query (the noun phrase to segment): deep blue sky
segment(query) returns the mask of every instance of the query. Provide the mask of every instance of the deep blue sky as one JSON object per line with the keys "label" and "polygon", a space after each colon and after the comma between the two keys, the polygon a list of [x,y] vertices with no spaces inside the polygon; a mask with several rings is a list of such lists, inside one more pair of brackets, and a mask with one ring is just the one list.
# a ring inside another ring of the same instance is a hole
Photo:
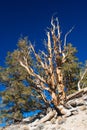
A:
{"label": "deep blue sky", "polygon": [[[53,14],[54,16],[55,12],[57,17],[58,16],[63,34],[63,35],[74,25],[75,25],[75,29],[73,31],[69,36],[67,40],[73,44],[73,46],[77,47],[79,60],[84,62],[87,58],[87,0],[0,0],[0,65],[3,65],[5,60],[6,55],[8,51],[12,51],[15,49],[16,49],[17,42],[21,35],[26,36],[28,36],[30,41],[35,42],[36,46],[37,49],[41,49],[43,43],[44,37],[46,33],[46,28],[50,26],[50,21]],[[4,89],[2,88],[0,87],[0,89]]]}
{"label": "deep blue sky", "polygon": [[63,34],[63,35],[74,25],[75,25],[75,29],[73,31],[69,36],[67,40],[77,47],[78,52],[78,56],[81,62],[87,59],[87,1],[85,0],[0,0],[0,65],[3,65],[5,58],[6,55],[8,51],[12,51],[16,48],[17,42],[21,35],[26,36],[28,36],[30,41],[35,42],[36,46],[36,47],[41,49],[44,37],[46,32],[46,28],[50,26],[50,20],[52,16],[52,15],[56,13],[56,16],[58,16]]}

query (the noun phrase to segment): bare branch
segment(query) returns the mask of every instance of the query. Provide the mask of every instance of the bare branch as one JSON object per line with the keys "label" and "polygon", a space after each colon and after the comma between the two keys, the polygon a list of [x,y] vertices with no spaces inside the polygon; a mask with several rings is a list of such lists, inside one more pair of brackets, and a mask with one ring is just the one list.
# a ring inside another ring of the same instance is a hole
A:
{"label": "bare branch", "polygon": [[45,90],[46,90],[50,92],[50,88],[45,86],[44,86],[43,82],[40,82],[40,84],[44,91]]}
{"label": "bare branch", "polygon": [[46,58],[48,57],[47,54],[42,51],[39,52]]}
{"label": "bare branch", "polygon": [[63,55],[62,62],[63,64],[66,60],[66,56],[67,58],[68,53],[64,54],[66,53],[62,52],[62,57]]}
{"label": "bare branch", "polygon": [[61,33],[60,32],[60,28],[58,18],[56,18],[57,26],[58,35],[57,33],[58,37],[58,39],[60,39]]}
{"label": "bare branch", "polygon": [[74,26],[65,34],[64,41],[64,46],[66,46],[66,42],[67,36],[71,33],[74,28]]}
{"label": "bare branch", "polygon": [[47,54],[42,51],[40,51],[40,56],[43,56],[41,58],[43,61],[44,65],[43,68],[44,66],[44,71],[47,73],[49,65],[48,67],[48,58]]}
{"label": "bare branch", "polygon": [[60,40],[61,35],[59,22],[58,18],[56,18],[57,26],[57,32],[58,32],[57,36],[59,47],[59,52],[61,53],[62,52],[61,45],[61,38]]}
{"label": "bare branch", "polygon": [[84,77],[87,72],[87,68],[86,68],[80,79],[78,83],[78,91],[82,90],[81,89],[80,84]]}
{"label": "bare branch", "polygon": [[27,71],[30,75],[35,76],[33,74],[33,70],[28,68],[27,65],[23,64],[23,62],[21,61],[19,61],[20,65],[27,70]]}
{"label": "bare branch", "polygon": [[26,69],[29,74],[29,75],[34,76],[34,77],[39,79],[41,81],[45,83],[46,83],[46,82],[43,77],[42,77],[34,72],[32,68],[27,66],[27,64],[25,64],[21,61],[19,61],[19,62],[22,67]]}
{"label": "bare branch", "polygon": [[51,45],[50,34],[51,33],[47,32],[48,42],[48,50],[50,55],[52,55],[51,49]]}
{"label": "bare branch", "polygon": [[37,60],[41,65],[43,69],[44,68],[45,70],[45,66],[39,55],[36,53],[34,48],[31,43],[31,49],[32,49]]}
{"label": "bare branch", "polygon": [[55,30],[56,26],[55,26],[53,17],[52,16],[51,22],[52,28],[53,26],[52,33],[53,35],[55,32]]}
{"label": "bare branch", "polygon": [[61,42],[59,40],[59,53],[61,54],[62,51],[61,46]]}
{"label": "bare branch", "polygon": [[53,70],[52,66],[53,68],[52,61],[52,50],[50,37],[50,33],[48,32],[47,31],[48,43],[48,48],[49,56],[48,61],[49,59],[50,70],[52,74],[52,68]]}
{"label": "bare branch", "polygon": [[43,99],[47,104],[49,102],[47,101],[45,96],[42,92],[41,95]]}

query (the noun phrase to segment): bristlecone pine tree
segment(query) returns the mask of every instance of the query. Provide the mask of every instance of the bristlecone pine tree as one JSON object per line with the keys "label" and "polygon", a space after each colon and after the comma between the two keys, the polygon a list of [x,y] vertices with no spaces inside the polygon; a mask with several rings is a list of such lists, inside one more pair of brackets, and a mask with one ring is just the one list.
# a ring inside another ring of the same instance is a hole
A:
{"label": "bristlecone pine tree", "polygon": [[[6,61],[7,66],[5,68],[1,68],[0,71],[0,82],[4,84],[6,86],[6,90],[2,93],[3,101],[4,103],[9,104],[11,101],[13,104],[10,109],[5,111],[6,112],[15,120],[19,119],[20,121],[23,117],[22,116],[22,112],[25,111],[41,108],[45,104],[46,108],[52,104],[53,104],[54,108],[55,109],[59,112],[58,106],[61,104],[63,105],[67,99],[65,90],[67,86],[69,93],[72,89],[75,90],[77,89],[77,85],[79,74],[79,65],[78,60],[75,56],[76,50],[71,44],[67,44],[66,39],[68,35],[72,30],[72,29],[68,32],[66,34],[64,40],[64,44],[61,40],[61,33],[58,18],[53,19],[52,17],[51,23],[51,27],[47,33],[46,51],[40,51],[38,54],[35,50],[34,47],[26,38],[22,39],[19,40],[18,45],[18,49],[16,50],[12,53],[8,53],[8,55]],[[50,101],[46,99],[48,98],[47,97],[44,93],[44,91],[48,91],[51,97]]]}
{"label": "bristlecone pine tree", "polygon": [[[65,84],[67,84],[68,81],[70,80],[71,83],[71,80],[74,80],[76,77],[74,79],[72,79],[73,76],[71,77],[69,75],[71,75],[71,73],[73,72],[73,69],[76,71],[76,68],[78,68],[77,73],[79,74],[79,67],[78,64],[76,63],[76,60],[77,60],[74,55],[76,51],[76,49],[72,47],[72,45],[70,44],[68,45],[66,44],[66,38],[69,33],[72,31],[72,29],[65,35],[65,38],[64,38],[64,44],[62,44],[62,42],[61,42],[61,32],[60,32],[60,26],[59,26],[58,18],[54,19],[52,17],[51,24],[52,26],[49,32],[47,32],[47,38],[48,38],[48,41],[47,41],[47,53],[44,52],[43,51],[41,51],[41,54],[38,54],[35,52],[35,50],[32,44],[29,45],[29,52],[28,52],[29,55],[34,55],[34,59],[36,62],[35,63],[36,63],[36,67],[40,69],[40,72],[38,71],[38,69],[35,70],[36,69],[31,66],[31,64],[28,63],[28,60],[27,57],[25,56],[21,58],[20,55],[18,55],[18,61],[20,64],[30,76],[32,76],[35,79],[33,80],[35,83],[38,91],[38,89],[41,89],[39,91],[41,91],[41,94],[43,90],[47,90],[49,92],[52,98],[52,101],[51,102],[54,104],[55,107],[57,107],[59,104],[63,104],[66,99],[66,94],[65,94],[65,91],[64,92]],[[66,72],[64,76],[64,73],[63,72],[67,69],[64,70],[65,65],[68,66],[69,70],[67,71],[69,73],[68,76],[66,76]],[[44,95],[43,95],[43,98],[45,102],[47,102]],[[21,41],[22,43],[21,44],[26,41]],[[71,78],[71,80],[70,79],[69,80],[67,78]],[[72,67],[72,64],[75,65]],[[63,77],[66,76],[67,78]],[[41,70],[43,73],[41,73]],[[73,64],[75,62],[75,64]],[[72,72],[70,73],[70,71]],[[65,81],[64,81],[65,78]]]}

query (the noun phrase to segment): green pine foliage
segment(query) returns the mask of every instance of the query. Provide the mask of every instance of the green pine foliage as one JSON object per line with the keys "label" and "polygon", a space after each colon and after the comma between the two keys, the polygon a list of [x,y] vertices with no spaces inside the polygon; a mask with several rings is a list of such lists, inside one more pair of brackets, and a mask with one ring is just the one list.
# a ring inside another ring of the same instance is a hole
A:
{"label": "green pine foliage", "polygon": [[[85,61],[85,65],[84,63],[80,71],[80,80],[82,78],[81,82],[80,83],[81,88],[83,88],[87,87],[87,61]],[[82,77],[83,75],[83,79]]]}
{"label": "green pine foliage", "polygon": [[77,84],[79,80],[80,68],[81,63],[79,62],[77,57],[76,56],[77,51],[75,47],[72,46],[72,44],[68,44],[68,45],[65,49],[66,52],[67,50],[67,54],[66,61],[63,66],[64,81],[65,87],[66,87],[68,91],[66,92],[69,94],[75,92],[77,89]]}
{"label": "green pine foliage", "polygon": [[[2,97],[3,99],[3,103],[4,103],[9,106],[9,103],[11,103],[13,104],[10,108],[6,110],[7,109],[2,110],[2,113],[5,113],[0,116],[5,117],[6,117],[15,121],[21,121],[21,120],[23,117],[23,112],[34,110],[35,110],[41,107],[40,102],[41,100],[42,102],[40,95],[38,97],[38,92],[34,90],[34,85],[32,77],[29,77],[29,76],[25,70],[20,66],[18,62],[17,63],[18,58],[21,58],[24,54],[24,56],[26,55],[28,59],[28,63],[32,65],[33,65],[33,61],[31,61],[31,59],[28,54],[28,43],[26,38],[24,39],[20,39],[18,44],[18,48],[16,51],[15,49],[13,53],[8,52],[8,54],[6,58],[6,67],[4,68],[0,68],[0,82],[4,85],[6,86],[6,90],[3,92],[1,92]],[[19,42],[23,41],[22,42],[22,43]]]}

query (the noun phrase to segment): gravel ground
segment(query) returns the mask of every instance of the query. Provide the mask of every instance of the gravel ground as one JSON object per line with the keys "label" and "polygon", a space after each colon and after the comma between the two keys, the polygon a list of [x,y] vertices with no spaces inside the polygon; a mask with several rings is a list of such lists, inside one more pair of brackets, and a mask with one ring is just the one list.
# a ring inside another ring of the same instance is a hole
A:
{"label": "gravel ground", "polygon": [[[41,125],[42,127],[43,128],[36,127],[38,128],[31,128],[30,129],[29,124],[25,125],[17,124],[19,125],[12,125],[6,128],[3,128],[3,130],[87,130],[87,107],[84,111],[84,109],[83,105],[80,109],[78,114],[70,116],[71,117],[67,117],[65,121],[57,125],[55,124],[56,123],[52,124],[50,122],[48,126],[47,123],[45,123]],[[2,130],[1,128],[0,130]]]}
{"label": "gravel ground", "polygon": [[[76,109],[78,110],[76,114],[75,112],[74,115],[69,115],[69,117],[62,117],[64,118],[60,117],[56,118],[52,118],[52,120],[39,124],[36,126],[31,125],[36,122],[32,122],[31,124],[26,123],[28,124],[22,124],[24,123],[16,124],[18,125],[13,124],[4,128],[0,128],[0,130],[87,130],[87,96],[86,94],[85,102],[86,103],[80,106],[77,106]],[[79,101],[81,101],[80,98]]]}
{"label": "gravel ground", "polygon": [[83,110],[85,111],[79,111],[79,114],[74,115],[67,118],[66,122],[65,122],[60,126],[63,127],[59,130],[87,130],[87,110]]}

